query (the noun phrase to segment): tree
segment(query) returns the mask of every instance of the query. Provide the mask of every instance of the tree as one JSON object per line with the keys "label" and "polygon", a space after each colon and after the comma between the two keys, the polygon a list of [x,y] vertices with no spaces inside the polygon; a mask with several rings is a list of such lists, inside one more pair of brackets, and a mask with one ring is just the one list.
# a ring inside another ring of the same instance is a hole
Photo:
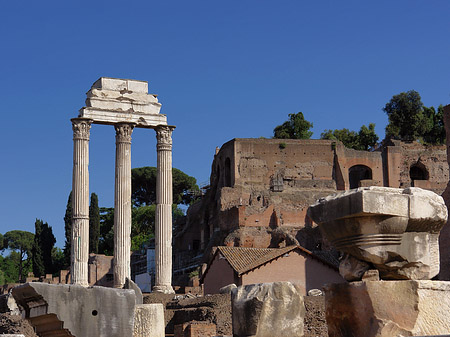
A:
{"label": "tree", "polygon": [[313,133],[313,132],[308,130],[313,127],[313,123],[309,122],[310,121],[305,120],[304,116],[302,112],[298,112],[297,114],[293,113],[288,115],[289,116],[289,120],[278,126],[274,130],[274,139],[310,139]]}
{"label": "tree", "polygon": [[351,131],[345,128],[341,129],[329,130],[325,130],[321,135],[321,139],[325,139],[338,140],[342,142],[346,147],[358,150],[369,150],[370,148],[374,148],[378,141],[378,137],[375,132],[375,123],[370,123],[368,127],[364,125],[361,127],[359,132]]}
{"label": "tree", "polygon": [[33,272],[36,277],[43,276],[41,275],[49,274],[54,272],[53,265],[53,258],[52,253],[56,240],[53,234],[51,226],[39,219],[36,219],[35,224],[35,232],[33,246],[32,250]]}
{"label": "tree", "polygon": [[35,225],[35,232],[33,245],[32,250],[32,263],[33,273],[35,277],[39,277],[45,274],[45,270],[43,258],[42,246],[42,242],[43,222],[37,219],[36,218]]}
{"label": "tree", "polygon": [[[137,206],[156,204],[156,184],[157,168],[153,167],[132,168],[132,197],[134,205]],[[200,190],[196,182],[196,179],[186,174],[178,169],[174,168],[172,169],[173,183],[173,204],[180,204],[189,205],[199,196]]]}
{"label": "tree", "polygon": [[412,90],[393,96],[383,109],[388,116],[389,123],[386,128],[386,136],[408,141],[414,141],[424,136],[429,131],[430,127],[429,119],[424,115],[424,108],[419,92]]}
{"label": "tree", "polygon": [[[41,238],[41,244],[45,273],[49,274],[54,272],[53,266],[53,262],[52,253],[56,239],[52,231],[52,227],[47,224],[48,223],[43,223],[42,228],[43,228]],[[41,221],[43,220],[38,220]]]}
{"label": "tree", "polygon": [[64,218],[65,230],[65,243],[63,253],[64,251],[64,263],[65,267],[69,267],[71,262],[71,240],[72,232],[71,234],[72,228],[72,216],[73,212],[72,207],[72,190],[69,195]]}
{"label": "tree", "polygon": [[89,253],[98,253],[99,240],[100,230],[100,215],[98,203],[98,196],[93,192],[90,199],[89,216]]}
{"label": "tree", "polygon": [[114,232],[113,228],[114,224],[114,208],[100,207],[100,229],[99,246],[98,253],[108,255],[113,255],[114,245]]}
{"label": "tree", "polygon": [[431,144],[445,144],[446,140],[446,134],[443,120],[443,116],[444,112],[443,105],[439,105],[437,113],[434,107],[429,107],[431,108],[424,107],[424,114],[428,120],[429,127],[429,131],[424,135],[423,139],[426,143]]}
{"label": "tree", "polygon": [[31,258],[31,249],[33,245],[34,238],[34,234],[26,231],[16,230],[5,233],[4,238],[4,248],[8,248],[18,253],[17,259],[18,269],[18,278],[21,282],[24,278],[24,270],[30,266]]}

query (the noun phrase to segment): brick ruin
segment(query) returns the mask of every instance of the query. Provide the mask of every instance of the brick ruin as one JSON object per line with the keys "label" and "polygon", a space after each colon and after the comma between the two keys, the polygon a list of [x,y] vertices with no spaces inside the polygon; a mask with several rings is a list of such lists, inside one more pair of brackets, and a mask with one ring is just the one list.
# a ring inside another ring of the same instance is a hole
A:
{"label": "brick ruin", "polygon": [[212,247],[221,245],[242,247],[273,248],[296,244],[332,260],[338,256],[322,238],[317,226],[306,216],[307,208],[320,198],[342,190],[346,190],[362,186],[380,186],[400,188],[419,187],[443,194],[449,179],[446,146],[425,146],[418,143],[409,143],[393,140],[386,141],[377,149],[371,152],[348,149],[339,141],[319,140],[242,139],[237,138],[226,143],[216,151],[212,165],[210,183],[203,198],[189,208],[185,222],[179,225],[174,241],[175,253],[174,273],[191,269],[208,260]]}

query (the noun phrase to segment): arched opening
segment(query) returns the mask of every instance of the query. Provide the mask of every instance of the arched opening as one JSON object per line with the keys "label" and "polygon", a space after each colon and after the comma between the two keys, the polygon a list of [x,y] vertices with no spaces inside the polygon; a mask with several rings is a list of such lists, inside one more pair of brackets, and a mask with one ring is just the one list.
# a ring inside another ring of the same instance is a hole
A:
{"label": "arched opening", "polygon": [[225,161],[225,182],[224,182],[226,187],[231,187],[231,163],[230,158],[227,157]]}
{"label": "arched opening", "polygon": [[429,174],[426,168],[423,164],[419,163],[415,164],[410,167],[410,172],[411,186],[414,187],[414,181],[417,180],[428,180],[429,178]]}
{"label": "arched opening", "polygon": [[355,165],[349,168],[349,177],[350,189],[352,189],[356,188],[360,186],[360,181],[363,180],[368,180],[372,179],[372,170],[368,167],[364,165]]}

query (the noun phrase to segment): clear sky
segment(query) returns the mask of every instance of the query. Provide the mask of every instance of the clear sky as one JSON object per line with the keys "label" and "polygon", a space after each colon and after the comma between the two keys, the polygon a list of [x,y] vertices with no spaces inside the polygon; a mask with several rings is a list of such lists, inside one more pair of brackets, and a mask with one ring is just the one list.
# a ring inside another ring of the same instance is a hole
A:
{"label": "clear sky", "polygon": [[[95,80],[102,76],[144,80],[149,82],[149,92],[157,94],[170,124],[176,125],[173,154],[174,166],[197,178],[199,183],[208,181],[215,148],[233,138],[272,136],[273,128],[286,120],[289,113],[303,112],[307,120],[313,122],[314,139],[325,129],[347,128],[358,131],[362,124],[375,123],[378,135],[383,138],[387,117],[381,109],[393,95],[412,89],[418,90],[426,107],[450,103],[450,1],[383,0],[379,1],[267,1],[263,0],[193,1],[45,1],[0,1],[0,109],[2,118],[0,137],[0,233],[19,228],[33,232],[35,219],[40,218],[52,225],[59,248],[64,245],[64,215],[72,177],[72,133],[70,120],[84,104],[85,94]],[[113,207],[115,142],[113,127],[94,125],[91,130],[90,157],[90,191],[98,193],[100,206]],[[153,130],[136,129],[133,134],[132,167],[156,166],[156,142]]]}

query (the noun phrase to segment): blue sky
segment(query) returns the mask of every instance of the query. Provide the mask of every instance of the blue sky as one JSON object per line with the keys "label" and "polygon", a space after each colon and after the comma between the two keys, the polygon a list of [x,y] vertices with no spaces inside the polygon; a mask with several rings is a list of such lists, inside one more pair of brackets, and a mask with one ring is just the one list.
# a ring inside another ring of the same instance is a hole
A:
{"label": "blue sky", "polygon": [[[34,231],[35,218],[41,218],[52,226],[60,247],[64,244],[64,213],[71,185],[72,165],[72,133],[70,120],[84,104],[85,95],[94,81],[103,76],[144,80],[149,82],[149,92],[157,94],[170,124],[175,124],[173,157],[175,166],[203,182],[208,181],[215,147],[233,138],[272,136],[273,128],[286,120],[289,113],[303,112],[307,120],[313,122],[314,139],[325,129],[347,128],[358,131],[362,124],[375,123],[378,135],[383,138],[387,117],[381,109],[393,95],[412,89],[418,90],[426,107],[450,103],[450,1],[353,1],[134,1],[0,1],[0,91],[2,120],[0,134],[0,233],[15,229]],[[114,191],[114,127],[95,125],[91,130],[90,163],[90,191],[98,193],[100,206],[112,206]],[[136,129],[133,134],[132,167],[156,166],[155,133],[151,130]]]}

